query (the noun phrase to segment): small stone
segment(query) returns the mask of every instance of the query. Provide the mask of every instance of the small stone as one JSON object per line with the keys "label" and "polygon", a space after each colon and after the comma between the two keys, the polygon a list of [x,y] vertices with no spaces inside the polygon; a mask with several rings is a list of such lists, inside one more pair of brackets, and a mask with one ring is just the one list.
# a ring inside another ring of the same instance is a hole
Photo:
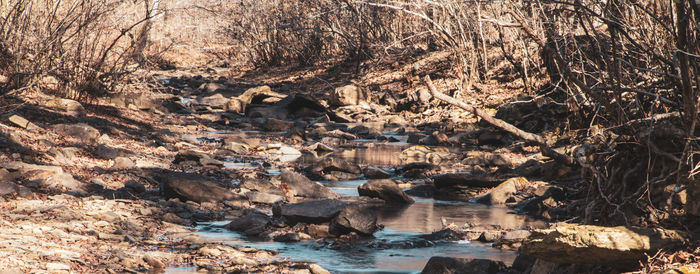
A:
{"label": "small stone", "polygon": [[217,257],[221,255],[223,253],[218,249],[205,246],[206,247],[203,247],[198,250],[199,254],[206,256]]}
{"label": "small stone", "polygon": [[24,128],[30,130],[37,128],[38,127],[25,118],[16,114],[9,117],[8,120],[18,126],[22,128]]}
{"label": "small stone", "polygon": [[151,266],[156,269],[161,269],[165,268],[165,264],[160,260],[148,254],[146,254],[145,256],[144,254],[143,260]]}
{"label": "small stone", "polygon": [[327,270],[316,264],[310,264],[309,266],[309,270],[310,270],[312,274],[329,274],[331,273]]}
{"label": "small stone", "polygon": [[131,169],[135,167],[135,163],[130,159],[125,157],[118,157],[114,159],[114,162],[111,167],[113,169]]}

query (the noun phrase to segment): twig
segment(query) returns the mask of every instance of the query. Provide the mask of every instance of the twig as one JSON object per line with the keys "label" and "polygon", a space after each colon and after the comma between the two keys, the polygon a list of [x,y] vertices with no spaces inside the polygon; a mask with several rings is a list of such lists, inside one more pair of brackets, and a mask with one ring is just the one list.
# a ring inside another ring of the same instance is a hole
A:
{"label": "twig", "polygon": [[526,132],[518,128],[511,124],[497,118],[493,117],[484,111],[478,108],[455,99],[440,92],[436,89],[428,75],[423,79],[434,97],[441,100],[466,110],[478,116],[489,123],[527,141],[533,142],[538,144],[543,155],[553,158],[555,161],[570,165],[574,165],[574,160],[570,157],[555,151],[547,144],[544,138],[536,134]]}

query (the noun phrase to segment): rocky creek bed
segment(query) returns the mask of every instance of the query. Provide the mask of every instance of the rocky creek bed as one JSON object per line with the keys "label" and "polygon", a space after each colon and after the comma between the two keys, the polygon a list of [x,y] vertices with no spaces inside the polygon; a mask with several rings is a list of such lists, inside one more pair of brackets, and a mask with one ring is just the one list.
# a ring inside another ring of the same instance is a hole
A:
{"label": "rocky creek bed", "polygon": [[[427,92],[393,101],[385,97],[373,98],[361,88],[351,85],[338,87],[323,101],[301,93],[281,94],[267,86],[241,87],[212,77],[158,76],[155,82],[170,92],[104,99],[96,105],[84,106],[74,101],[36,94],[3,119],[1,126],[0,190],[1,197],[0,267],[21,272],[271,272],[294,273],[360,272],[489,273],[563,273],[634,270],[650,254],[688,243],[687,232],[657,228],[584,226],[569,223],[576,205],[567,202],[581,173],[542,155],[536,145],[520,141],[457,110],[427,111],[425,107],[436,103]],[[507,118],[523,111],[551,111],[559,108],[554,104],[534,105],[521,104],[493,111]]]}

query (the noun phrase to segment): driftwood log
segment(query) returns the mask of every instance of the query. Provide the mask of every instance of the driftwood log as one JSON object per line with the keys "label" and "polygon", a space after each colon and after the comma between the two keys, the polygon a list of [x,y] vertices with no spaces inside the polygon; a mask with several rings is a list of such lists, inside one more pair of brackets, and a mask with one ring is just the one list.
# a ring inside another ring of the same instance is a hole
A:
{"label": "driftwood log", "polygon": [[424,80],[430,91],[434,97],[450,104],[461,108],[470,112],[484,120],[490,124],[514,135],[524,140],[538,144],[543,155],[547,156],[558,162],[568,165],[574,165],[575,163],[573,158],[553,150],[550,145],[548,145],[544,138],[538,135],[524,131],[507,122],[492,116],[480,109],[451,97],[440,92],[434,86],[430,77],[426,75]]}

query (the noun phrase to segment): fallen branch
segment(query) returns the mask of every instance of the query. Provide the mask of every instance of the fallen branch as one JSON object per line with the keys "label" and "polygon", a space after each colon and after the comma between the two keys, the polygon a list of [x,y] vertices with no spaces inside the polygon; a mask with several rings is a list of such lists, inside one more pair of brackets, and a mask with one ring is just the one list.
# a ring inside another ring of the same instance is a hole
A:
{"label": "fallen branch", "polygon": [[574,159],[570,157],[555,151],[547,144],[544,138],[536,134],[526,132],[505,121],[499,119],[492,116],[480,109],[455,99],[438,91],[433,84],[429,76],[425,76],[424,80],[430,91],[434,97],[441,100],[466,110],[478,116],[492,125],[508,132],[527,141],[533,142],[538,144],[543,155],[553,158],[555,161],[569,165],[575,165]]}

